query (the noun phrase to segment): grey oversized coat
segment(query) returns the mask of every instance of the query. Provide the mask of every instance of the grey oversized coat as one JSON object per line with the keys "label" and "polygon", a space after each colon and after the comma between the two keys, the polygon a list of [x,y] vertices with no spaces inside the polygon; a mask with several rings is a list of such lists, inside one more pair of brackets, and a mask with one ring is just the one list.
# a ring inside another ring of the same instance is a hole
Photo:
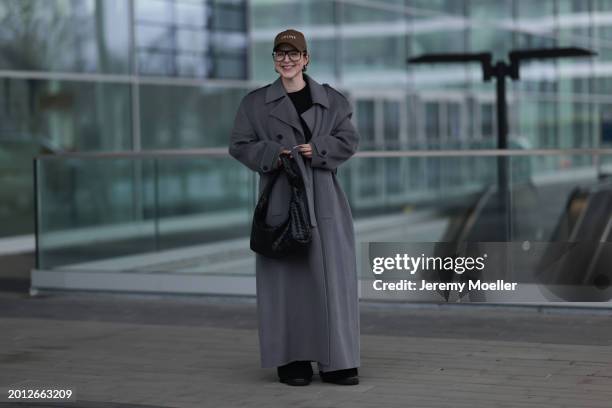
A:
{"label": "grey oversized coat", "polygon": [[[358,289],[354,232],[352,214],[346,197],[336,177],[336,168],[354,154],[358,146],[359,136],[351,121],[352,111],[349,101],[339,92],[326,84],[321,85],[304,73],[304,79],[309,83],[313,106],[301,115],[311,131],[312,159],[305,158],[294,148],[291,155],[296,159],[305,181],[313,234],[309,255],[278,260],[256,254],[256,282],[261,366],[265,368],[280,366],[295,360],[317,361],[320,370],[327,371],[356,367],[360,365]],[[286,92],[279,76],[275,82],[251,92],[242,99],[236,115],[228,153],[259,175],[259,194],[270,179],[272,172],[278,171],[277,159],[282,149],[292,149],[295,145],[306,143],[298,114]],[[290,189],[285,175],[281,174],[272,191],[267,218],[268,224],[280,224],[287,218]]]}

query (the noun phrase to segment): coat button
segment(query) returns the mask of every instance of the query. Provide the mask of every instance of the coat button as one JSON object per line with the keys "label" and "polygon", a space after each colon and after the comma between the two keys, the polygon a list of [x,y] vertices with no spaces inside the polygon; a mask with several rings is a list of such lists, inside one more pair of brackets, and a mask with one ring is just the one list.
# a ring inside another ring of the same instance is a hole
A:
{"label": "coat button", "polygon": [[268,170],[268,166],[264,165],[263,168],[263,170]]}
{"label": "coat button", "polygon": [[322,150],[321,153],[322,155],[326,155],[327,153],[327,151],[326,150]]}
{"label": "coat button", "polygon": [[282,134],[278,134],[277,137],[277,139],[281,140],[282,138],[283,140],[283,135]]}
{"label": "coat button", "polygon": [[322,161],[321,163],[324,167],[327,163],[326,161]]}

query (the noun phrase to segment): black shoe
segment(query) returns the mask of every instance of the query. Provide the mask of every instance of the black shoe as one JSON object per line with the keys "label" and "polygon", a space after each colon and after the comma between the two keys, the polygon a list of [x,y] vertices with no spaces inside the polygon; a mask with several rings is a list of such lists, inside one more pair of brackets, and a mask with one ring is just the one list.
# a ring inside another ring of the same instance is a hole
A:
{"label": "black shoe", "polygon": [[310,384],[313,373],[310,361],[294,361],[282,366],[276,368],[280,382],[290,385],[297,386],[304,386]]}
{"label": "black shoe", "polygon": [[325,382],[332,383],[340,385],[355,385],[359,384],[358,372],[357,368],[349,368],[351,369],[334,370],[336,371],[324,372],[320,371],[319,373],[322,381]]}
{"label": "black shoe", "polygon": [[311,380],[310,378],[290,378],[288,379],[279,379],[280,382],[288,385],[295,386],[305,386],[310,384]]}
{"label": "black shoe", "polygon": [[327,382],[339,385],[355,385],[359,384],[359,378],[356,376],[352,376],[350,377],[346,377],[332,380],[323,378],[322,379],[323,382]]}

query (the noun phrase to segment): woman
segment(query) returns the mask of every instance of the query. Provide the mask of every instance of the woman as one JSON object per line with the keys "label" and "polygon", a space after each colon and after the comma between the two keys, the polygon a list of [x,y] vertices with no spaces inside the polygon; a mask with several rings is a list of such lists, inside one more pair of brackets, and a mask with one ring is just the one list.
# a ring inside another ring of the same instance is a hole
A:
{"label": "woman", "polygon": [[[237,112],[228,152],[246,166],[260,175],[259,194],[275,172],[281,171],[279,155],[285,154],[297,161],[305,183],[312,233],[312,241],[307,255],[275,259],[256,254],[256,281],[261,363],[263,368],[276,367],[280,382],[291,385],[309,385],[313,374],[311,363],[316,361],[322,381],[346,385],[358,384],[359,350],[359,314],[354,232],[350,207],[336,177],[336,168],[354,154],[358,146],[358,134],[351,122],[352,110],[348,101],[342,94],[326,84],[321,85],[304,73],[310,59],[303,34],[295,30],[285,30],[275,37],[273,51],[274,69],[280,75],[273,83],[250,92],[242,100]],[[280,224],[287,218],[290,189],[286,176],[282,173],[272,188],[266,221],[271,225]]]}

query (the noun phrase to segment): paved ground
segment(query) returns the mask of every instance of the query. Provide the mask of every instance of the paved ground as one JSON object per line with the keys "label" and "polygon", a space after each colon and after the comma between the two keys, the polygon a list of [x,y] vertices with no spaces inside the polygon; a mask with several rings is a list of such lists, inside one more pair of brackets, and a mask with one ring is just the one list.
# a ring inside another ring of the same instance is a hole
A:
{"label": "paved ground", "polygon": [[555,311],[547,309],[498,308],[476,305],[387,307],[383,305],[362,304],[362,351],[361,384],[352,388],[320,383],[317,377],[309,387],[290,387],[276,382],[274,370],[259,369],[255,307],[252,299],[98,294],[90,293],[45,295],[30,299],[25,293],[0,293],[0,388],[26,388],[34,384],[70,386],[77,394],[77,402],[56,404],[0,404],[4,406],[71,407],[77,408],[214,407],[551,407],[612,407],[612,310]]}

